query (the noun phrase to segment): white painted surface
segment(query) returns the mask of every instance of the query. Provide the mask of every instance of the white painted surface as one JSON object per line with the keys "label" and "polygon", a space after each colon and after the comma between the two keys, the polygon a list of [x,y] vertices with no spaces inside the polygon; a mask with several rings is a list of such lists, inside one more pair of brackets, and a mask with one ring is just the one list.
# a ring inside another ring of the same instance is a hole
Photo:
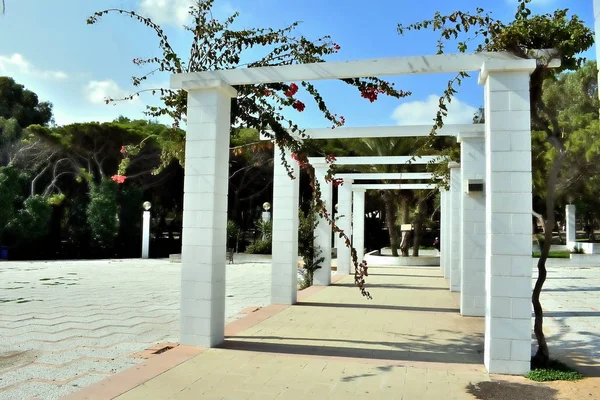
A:
{"label": "white painted surface", "polygon": [[566,243],[568,248],[572,249],[576,244],[576,206],[572,204],[566,205]]}
{"label": "white painted surface", "polygon": [[181,319],[180,338],[181,344],[206,347],[213,347],[224,341],[225,307],[225,278],[226,238],[228,183],[228,171],[231,97],[236,95],[236,90],[221,83],[213,87],[200,90],[189,90],[188,95],[188,106],[185,165],[181,281]]}
{"label": "white painted surface", "polygon": [[520,375],[528,372],[530,368],[532,325],[531,311],[532,273],[531,262],[532,247],[531,224],[532,195],[529,75],[535,67],[535,61],[531,61],[531,69],[521,68],[515,72],[496,71],[485,65],[479,82],[485,84],[486,156],[486,317],[484,363],[489,372]]}
{"label": "white painted surface", "polygon": [[345,78],[359,78],[367,76],[389,76],[421,74],[453,73],[463,71],[479,71],[484,63],[491,64],[500,69],[518,68],[524,64],[524,60],[508,52],[483,52],[470,54],[449,54],[384,58],[363,60],[290,65],[286,66],[250,68],[197,72],[171,75],[170,83],[171,89],[186,89],[213,86],[215,81],[222,81],[230,85],[244,85],[262,83],[274,83],[283,82],[325,80]]}
{"label": "white painted surface", "polygon": [[145,259],[149,258],[149,254],[150,232],[150,211],[143,211],[142,238],[142,258]]}
{"label": "white painted surface", "polygon": [[[369,165],[373,164],[388,165],[404,165],[402,164],[411,165],[437,163],[443,162],[445,158],[438,156],[424,156],[420,157],[404,156],[362,156],[354,157],[350,156],[348,157],[337,157],[334,163],[336,165]],[[310,157],[309,162],[313,165],[327,165],[325,158],[315,157]]]}
{"label": "white painted surface", "polygon": [[353,187],[353,204],[352,221],[353,219],[352,228],[352,243],[357,253],[357,258],[359,263],[364,259],[364,236],[365,230],[364,226],[365,214],[365,190],[363,189]]}
{"label": "white painted surface", "polygon": [[[316,229],[314,242],[316,247],[321,250],[320,256],[324,258],[320,268],[315,271],[313,278],[313,284],[316,285],[326,286],[331,284],[331,265],[332,243],[332,230],[326,218],[318,217],[318,224]],[[321,192],[321,198],[329,215],[333,216],[332,195],[332,182],[325,182],[325,176],[327,172],[326,168],[315,168],[315,178],[319,185]]]}
{"label": "white painted surface", "polygon": [[298,252],[298,235],[299,179],[299,167],[296,161],[292,159],[291,154],[286,151],[285,157],[295,179],[291,179],[286,168],[279,162],[274,162],[273,199],[272,255],[272,263],[271,298],[272,304],[295,304],[297,300],[297,274]]}
{"label": "white painted surface", "polygon": [[485,137],[462,137],[461,142],[461,163],[460,172],[463,189],[460,196],[461,202],[461,213],[460,236],[461,240],[460,269],[461,276],[460,281],[461,288],[460,305],[461,314],[467,316],[485,316],[485,257],[486,245],[485,234],[486,230],[485,221],[485,200],[484,193],[466,193],[465,187],[468,179],[485,179]]}
{"label": "white painted surface", "polygon": [[462,190],[460,165],[456,163],[450,163],[450,196],[452,197],[451,204],[451,217],[450,228],[451,232],[450,253],[450,290],[454,292],[459,292],[461,288],[461,282],[460,284],[461,274],[460,270],[461,240],[460,230],[461,224],[461,204]]}
{"label": "white painted surface", "polygon": [[429,180],[434,179],[433,173],[425,173],[409,172],[407,173],[345,173],[335,174],[336,178],[356,180]]}
{"label": "white painted surface", "polygon": [[359,189],[368,190],[418,190],[437,189],[438,186],[435,184],[355,184],[354,186]]}
{"label": "white painted surface", "polygon": [[[338,187],[338,206],[339,218],[337,222],[338,227],[343,231],[348,238],[350,238],[352,234],[351,228],[352,214],[352,182],[344,182],[344,184]],[[339,238],[337,244],[337,273],[342,274],[349,274],[351,269],[351,249],[347,246],[345,238]],[[339,232],[335,235],[339,237]]]}

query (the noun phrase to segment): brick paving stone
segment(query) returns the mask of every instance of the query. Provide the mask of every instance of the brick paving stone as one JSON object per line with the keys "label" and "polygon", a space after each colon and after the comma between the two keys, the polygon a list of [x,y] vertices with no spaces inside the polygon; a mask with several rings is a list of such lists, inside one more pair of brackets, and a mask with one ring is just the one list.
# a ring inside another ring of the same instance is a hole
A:
{"label": "brick paving stone", "polygon": [[[91,260],[85,261],[28,262],[2,262],[1,267],[0,300],[13,300],[0,303],[0,395],[0,399],[54,399],[73,392],[142,361],[130,356],[157,344],[178,341],[179,311],[180,264],[174,264],[164,260]],[[226,312],[228,321],[239,318],[238,312],[253,306],[259,307],[268,305],[270,300],[270,264],[236,264],[227,266],[227,291]],[[26,380],[31,378],[63,380],[76,379],[64,385]],[[2,356],[20,354],[10,358]]]}

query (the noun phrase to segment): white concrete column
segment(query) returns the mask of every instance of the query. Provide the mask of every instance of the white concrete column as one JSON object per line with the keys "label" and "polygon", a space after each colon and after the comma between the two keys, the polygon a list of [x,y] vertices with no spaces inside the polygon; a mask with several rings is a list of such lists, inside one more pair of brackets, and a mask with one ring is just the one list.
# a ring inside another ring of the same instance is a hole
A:
{"label": "white concrete column", "polygon": [[461,278],[460,265],[461,243],[460,229],[461,219],[461,198],[462,194],[461,177],[460,164],[451,161],[448,165],[450,169],[450,194],[451,198],[450,221],[450,244],[449,259],[450,269],[449,273],[450,283],[450,290],[454,292],[459,292],[461,287],[460,278]]}
{"label": "white concrete column", "polygon": [[575,248],[576,240],[576,206],[572,204],[566,205],[566,244],[569,249]]}
{"label": "white concrete column", "polygon": [[[529,371],[532,346],[532,266],[531,257],[532,251],[531,228],[532,191],[529,76],[536,66],[536,60],[521,60],[510,62],[484,62],[479,82],[485,85],[484,98],[486,129],[486,182],[485,186],[486,206],[486,317],[484,363],[489,373],[516,374],[522,375]],[[514,64],[514,69],[509,71],[510,64]]]}
{"label": "white concrete column", "polygon": [[461,287],[460,306],[461,314],[467,316],[485,316],[485,255],[486,247],[485,234],[486,230],[485,219],[485,199],[484,192],[471,192],[468,185],[470,180],[472,183],[483,182],[485,177],[485,139],[483,135],[476,137],[459,134],[458,140],[461,145],[461,179],[462,185],[461,196],[461,222],[460,226],[461,248],[460,265],[461,277]]}
{"label": "white concrete column", "polygon": [[295,179],[291,179],[286,168],[281,163],[278,156],[275,156],[273,190],[273,201],[272,252],[271,304],[295,304],[297,300],[298,270],[298,231],[299,219],[298,215],[299,203],[299,167],[296,161],[291,157],[291,153],[286,151],[286,158]]}
{"label": "white concrete column", "polygon": [[[352,180],[344,180],[343,184],[338,187],[338,212],[339,218],[337,222],[338,227],[343,231],[348,238],[350,238],[352,234],[352,230],[351,226],[352,220]],[[351,251],[346,242],[345,239],[339,239],[337,243],[337,274],[349,274],[351,269]],[[339,237],[339,233],[334,234]]]}
{"label": "white concrete column", "polygon": [[353,246],[356,250],[359,263],[364,259],[364,236],[365,204],[365,197],[366,189],[353,189],[353,210],[352,214],[353,224],[352,230]]}
{"label": "white concrete column", "polygon": [[149,211],[143,211],[142,244],[142,259],[148,259],[149,257],[150,230],[151,215]]}
{"label": "white concrete column", "polygon": [[448,207],[449,192],[445,188],[440,188],[440,234],[439,238],[440,242],[440,267],[443,272],[445,280],[449,278],[449,270],[448,259],[449,248],[448,241],[449,237],[448,232],[448,222],[450,214]]}
{"label": "white concrete column", "polygon": [[188,90],[187,123],[186,142],[182,245],[180,333],[180,344],[207,347],[213,347],[224,341],[225,309],[225,280],[228,174],[231,98],[238,96],[234,88],[217,80],[215,86]]}
{"label": "white concrete column", "polygon": [[[314,243],[321,251],[320,257],[324,258],[320,268],[315,271],[312,284],[326,286],[331,284],[331,264],[332,242],[332,231],[331,227],[326,219],[319,217],[317,226],[315,232],[315,236]],[[315,178],[319,184],[322,199],[325,205],[325,207],[331,218],[334,212],[332,202],[332,183],[325,180],[328,168],[328,166],[321,167],[314,165],[315,169]]]}

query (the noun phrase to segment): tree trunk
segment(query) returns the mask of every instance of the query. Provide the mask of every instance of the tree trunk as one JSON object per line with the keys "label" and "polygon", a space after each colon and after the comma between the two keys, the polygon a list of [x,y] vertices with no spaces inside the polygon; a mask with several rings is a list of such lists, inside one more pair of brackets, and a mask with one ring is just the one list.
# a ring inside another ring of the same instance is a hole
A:
{"label": "tree trunk", "polygon": [[402,257],[408,257],[409,255],[409,247],[411,236],[411,232],[409,231],[406,231],[402,232],[402,241],[400,245],[400,248]]}
{"label": "tree trunk", "polygon": [[550,358],[549,350],[543,330],[543,311],[540,299],[541,291],[547,276],[546,263],[550,250],[552,242],[553,230],[555,223],[555,191],[559,173],[561,168],[564,156],[562,152],[560,152],[553,164],[547,180],[547,187],[546,208],[547,218],[545,225],[544,245],[541,249],[541,254],[538,263],[538,277],[536,281],[532,295],[532,302],[535,316],[534,327],[534,332],[538,345],[538,349],[531,362],[533,368],[545,367],[548,365]]}
{"label": "tree trunk", "polygon": [[391,252],[392,250],[392,256],[397,257],[398,255],[398,236],[395,225],[396,218],[395,217],[395,208],[394,199],[390,191],[384,191],[383,196],[385,208],[386,220],[390,242]]}
{"label": "tree trunk", "polygon": [[417,203],[416,211],[417,211],[414,223],[414,231],[413,246],[412,257],[419,257],[419,248],[421,240],[421,234],[423,222],[423,217],[424,217],[423,213],[424,203],[423,201]]}
{"label": "tree trunk", "polygon": [[[409,198],[406,196],[401,196],[401,224],[409,224],[410,210]],[[409,257],[409,252],[410,242],[412,237],[410,232],[402,232],[402,240],[400,245],[401,255],[404,257]]]}

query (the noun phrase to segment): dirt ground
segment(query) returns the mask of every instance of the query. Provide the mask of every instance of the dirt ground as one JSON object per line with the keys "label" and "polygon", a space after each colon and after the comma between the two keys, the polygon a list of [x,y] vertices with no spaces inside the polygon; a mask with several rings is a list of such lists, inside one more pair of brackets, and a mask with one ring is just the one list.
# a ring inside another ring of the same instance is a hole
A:
{"label": "dirt ground", "polygon": [[493,376],[491,382],[482,382],[468,387],[467,392],[480,400],[596,400],[600,399],[600,377],[591,377],[575,382],[570,382],[562,381],[543,383],[538,383],[530,381],[522,377]]}

